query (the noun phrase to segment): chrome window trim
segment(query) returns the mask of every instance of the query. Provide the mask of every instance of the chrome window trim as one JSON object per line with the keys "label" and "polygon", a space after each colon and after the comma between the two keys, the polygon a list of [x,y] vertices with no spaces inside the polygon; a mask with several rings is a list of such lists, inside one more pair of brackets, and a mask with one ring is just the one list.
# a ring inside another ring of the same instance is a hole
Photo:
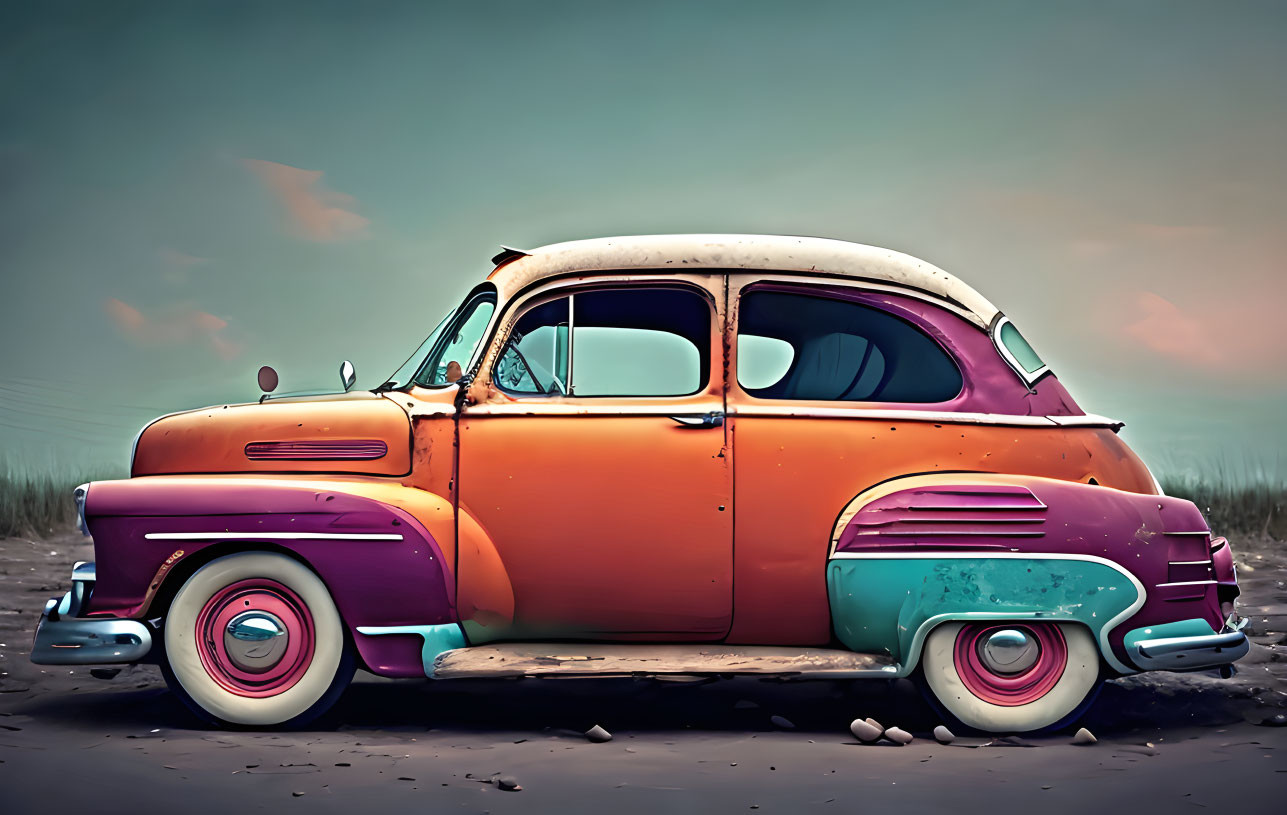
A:
{"label": "chrome window trim", "polygon": [[[1001,328],[1007,324],[1013,325],[1012,321],[1003,313],[999,313],[988,330],[994,347],[1005,361],[1030,389],[1040,378],[1051,372],[1049,365],[1043,362],[1042,366],[1034,372],[1028,372],[1025,368],[1009,350],[1001,340]],[[1014,330],[1018,330],[1016,325]]]}

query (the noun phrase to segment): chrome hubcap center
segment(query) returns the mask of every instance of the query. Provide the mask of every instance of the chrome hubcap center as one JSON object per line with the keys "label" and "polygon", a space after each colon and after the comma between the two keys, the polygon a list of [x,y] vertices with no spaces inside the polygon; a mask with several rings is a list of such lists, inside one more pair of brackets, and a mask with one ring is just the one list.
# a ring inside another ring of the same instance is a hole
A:
{"label": "chrome hubcap center", "polygon": [[289,637],[285,626],[279,618],[268,612],[256,610],[241,612],[229,621],[224,632],[224,649],[232,663],[241,670],[254,673],[267,671],[279,662],[287,649]]}
{"label": "chrome hubcap center", "polygon": [[979,644],[979,657],[988,669],[998,674],[1016,674],[1031,668],[1036,662],[1040,654],[1040,648],[1034,636],[1020,629],[1003,629],[994,632]]}

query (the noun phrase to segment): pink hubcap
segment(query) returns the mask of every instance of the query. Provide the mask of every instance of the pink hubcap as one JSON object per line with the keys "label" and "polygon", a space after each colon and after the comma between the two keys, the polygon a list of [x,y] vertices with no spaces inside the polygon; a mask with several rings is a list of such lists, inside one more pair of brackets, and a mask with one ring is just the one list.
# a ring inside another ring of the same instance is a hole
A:
{"label": "pink hubcap", "polygon": [[1067,665],[1067,646],[1059,626],[1048,623],[1027,623],[1022,625],[967,624],[959,632],[955,643],[954,660],[956,671],[962,682],[971,693],[983,701],[1000,706],[1019,706],[1039,700],[1058,683]]}
{"label": "pink hubcap", "polygon": [[221,589],[204,606],[196,619],[196,633],[200,659],[208,675],[230,692],[243,697],[265,697],[278,694],[295,685],[307,670],[314,655],[314,626],[308,608],[294,592],[276,581],[264,579],[246,579]]}

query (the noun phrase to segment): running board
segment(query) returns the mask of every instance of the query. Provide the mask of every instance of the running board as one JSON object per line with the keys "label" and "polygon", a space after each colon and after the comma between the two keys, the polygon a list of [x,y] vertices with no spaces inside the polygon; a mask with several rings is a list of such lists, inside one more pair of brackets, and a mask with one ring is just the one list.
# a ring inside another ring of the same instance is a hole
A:
{"label": "running board", "polygon": [[433,678],[489,678],[530,676],[553,677],[609,677],[675,675],[700,676],[753,675],[808,679],[896,676],[899,668],[890,656],[836,649],[753,646],[650,644],[500,643],[453,649],[442,652],[434,659]]}

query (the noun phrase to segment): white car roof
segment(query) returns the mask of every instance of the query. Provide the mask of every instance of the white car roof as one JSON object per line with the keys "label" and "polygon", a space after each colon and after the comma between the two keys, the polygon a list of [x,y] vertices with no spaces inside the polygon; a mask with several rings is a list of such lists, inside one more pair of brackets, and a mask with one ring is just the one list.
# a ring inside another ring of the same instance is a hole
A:
{"label": "white car roof", "polygon": [[507,297],[542,279],[584,272],[617,270],[709,273],[752,270],[799,273],[860,279],[912,289],[952,303],[986,329],[998,314],[997,308],[969,285],[933,264],[893,250],[844,241],[811,237],[725,234],[683,234],[612,237],[556,243],[531,250],[507,250],[497,256],[499,264],[489,277]]}

